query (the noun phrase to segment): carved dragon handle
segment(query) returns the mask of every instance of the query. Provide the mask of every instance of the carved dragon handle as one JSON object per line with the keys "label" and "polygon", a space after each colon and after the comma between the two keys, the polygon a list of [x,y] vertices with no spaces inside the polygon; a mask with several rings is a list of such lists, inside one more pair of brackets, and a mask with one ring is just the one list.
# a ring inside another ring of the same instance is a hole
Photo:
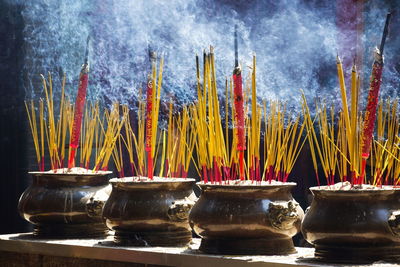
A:
{"label": "carved dragon handle", "polygon": [[194,204],[194,201],[192,201],[186,198],[187,199],[175,201],[169,206],[168,212],[167,210],[167,215],[171,221],[183,221],[188,220],[189,214],[190,211]]}
{"label": "carved dragon handle", "polygon": [[395,235],[399,235],[400,237],[400,210],[397,210],[392,212],[388,219],[388,223],[392,231]]}
{"label": "carved dragon handle", "polygon": [[107,185],[107,186],[97,191],[90,197],[86,203],[86,212],[89,217],[101,217],[102,215],[102,211],[103,207],[108,199],[111,192],[111,185]]}
{"label": "carved dragon handle", "polygon": [[287,230],[291,229],[296,221],[299,220],[299,215],[297,211],[298,203],[292,200],[288,201],[282,202],[270,202],[268,209],[268,217],[270,222],[273,227],[282,230]]}
{"label": "carved dragon handle", "polygon": [[88,216],[91,217],[100,217],[102,213],[102,209],[105,203],[105,201],[96,199],[93,197],[92,196],[86,204],[86,211]]}

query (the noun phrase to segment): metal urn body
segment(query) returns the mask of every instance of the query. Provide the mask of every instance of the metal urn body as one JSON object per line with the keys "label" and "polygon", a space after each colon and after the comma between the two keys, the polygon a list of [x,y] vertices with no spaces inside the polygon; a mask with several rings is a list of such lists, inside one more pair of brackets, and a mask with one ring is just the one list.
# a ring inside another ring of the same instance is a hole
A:
{"label": "metal urn body", "polygon": [[190,213],[190,225],[197,234],[202,237],[200,250],[206,253],[217,254],[267,255],[281,255],[295,253],[292,237],[299,232],[304,212],[291,195],[291,190],[296,184],[291,182],[279,185],[251,185],[241,186],[201,184],[202,194]]}
{"label": "metal urn body", "polygon": [[92,174],[83,174],[40,172],[32,172],[33,182],[23,193],[20,198],[18,205],[19,212],[23,218],[34,225],[34,235],[49,238],[70,238],[101,237],[107,234],[108,230],[102,221],[101,212],[102,208],[108,197],[111,189],[108,183],[108,176],[111,172],[102,172]]}
{"label": "metal urn body", "polygon": [[193,189],[196,180],[187,178],[165,178],[161,181],[134,181],[128,178],[110,179],[112,186],[112,191],[110,197],[104,207],[103,212],[103,217],[108,228],[115,231],[114,242],[120,245],[143,246],[185,246],[191,241],[192,235],[188,220],[189,212],[196,200]]}
{"label": "metal urn body", "polygon": [[370,262],[378,260],[391,260],[400,258],[400,188],[385,187],[381,189],[369,190],[349,190],[345,191],[337,190],[326,190],[326,187],[314,187],[310,189],[314,197],[310,207],[307,211],[302,224],[302,231],[304,238],[316,247],[315,256],[321,260],[335,262],[344,262],[361,263]]}

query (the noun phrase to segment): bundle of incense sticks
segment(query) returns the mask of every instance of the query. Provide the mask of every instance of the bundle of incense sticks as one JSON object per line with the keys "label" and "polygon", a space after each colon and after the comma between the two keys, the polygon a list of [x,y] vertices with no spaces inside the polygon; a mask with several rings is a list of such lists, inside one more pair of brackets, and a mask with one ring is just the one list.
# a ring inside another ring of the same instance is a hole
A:
{"label": "bundle of incense sticks", "polygon": [[[318,185],[320,185],[320,180],[318,174],[318,162],[317,158],[319,158],[327,184],[331,185],[335,183],[336,169],[339,173],[340,181],[346,181],[350,179],[354,183],[360,174],[360,157],[361,139],[360,126],[362,123],[362,118],[358,113],[359,79],[355,63],[352,68],[351,81],[351,113],[348,112],[347,97],[343,70],[341,60],[337,56],[337,64],[338,76],[342,100],[342,111],[335,117],[333,105],[329,108],[324,104],[316,103],[316,115],[312,120],[306,99],[303,92],[303,111],[306,122],[312,160]],[[350,170],[350,178],[348,172]],[[319,129],[316,132],[315,128]]]}
{"label": "bundle of incense sticks", "polygon": [[[65,147],[68,133],[69,139],[68,170],[71,170],[75,165],[75,156],[80,143],[80,167],[89,168],[94,142],[96,149],[95,170],[107,168],[109,156],[113,149],[115,136],[119,135],[120,124],[118,114],[114,116],[115,110],[119,110],[116,104],[110,116],[108,111],[105,112],[105,117],[102,122],[99,117],[99,108],[98,104],[93,105],[85,108],[86,94],[88,83],[89,64],[88,61],[89,38],[88,36],[86,47],[84,62],[81,69],[79,81],[78,91],[74,107],[69,100],[65,96],[65,74],[63,78],[61,88],[61,95],[58,118],[55,114],[53,95],[53,84],[52,77],[49,72],[47,81],[41,74],[46,101],[46,106],[42,100],[39,101],[39,132],[37,126],[35,106],[33,101],[29,104],[25,103],[27,111],[33,139],[35,147],[39,170],[44,172],[45,166],[45,151],[44,153],[45,135],[48,147],[51,169],[54,170],[64,167],[65,153]],[[100,153],[96,153],[100,146]],[[84,116],[86,120],[82,123]],[[100,124],[101,130],[98,129]]]}
{"label": "bundle of incense sticks", "polygon": [[[349,112],[344,75],[341,59],[337,56],[337,66],[342,104],[342,109],[337,118],[335,118],[332,107],[330,119],[327,115],[326,106],[318,107],[315,119],[318,124],[318,135],[315,130],[304,94],[303,95],[303,111],[307,122],[308,138],[310,144],[312,160],[319,185],[317,155],[318,155],[328,185],[332,185],[335,181],[335,170],[338,169],[340,180],[345,181],[350,180],[352,184],[362,184],[367,182],[377,186],[389,183],[389,176],[396,173],[395,166],[397,147],[393,145],[398,134],[398,130],[395,125],[399,122],[394,111],[389,112],[389,107],[384,113],[382,104],[378,110],[378,119],[377,136],[378,140],[374,142],[375,157],[371,157],[371,179],[367,180],[365,176],[367,161],[369,157],[372,143],[376,116],[383,64],[383,50],[387,34],[390,17],[390,12],[387,16],[380,48],[375,50],[375,60],[373,64],[368,100],[364,120],[358,112],[360,84],[355,63],[352,68],[351,81],[351,108]],[[386,133],[388,139],[383,143],[381,143]],[[383,171],[385,171],[386,176],[383,180]],[[394,105],[394,110],[397,110],[397,105]],[[398,179],[394,174],[393,179]]]}
{"label": "bundle of incense sticks", "polygon": [[[222,126],[215,71],[214,54],[212,46],[209,53],[204,53],[203,60],[203,78],[200,77],[200,67],[198,55],[196,56],[198,101],[191,109],[192,129],[196,137],[195,148],[196,154],[194,164],[203,182],[220,183],[229,180],[243,179],[258,182],[276,180],[286,182],[303,145],[306,139],[301,137],[306,124],[300,122],[300,116],[293,120],[291,115],[286,113],[286,108],[282,103],[272,101],[267,112],[267,102],[262,106],[257,104],[256,83],[256,57],[254,56],[249,79],[242,96],[243,100],[243,111],[244,129],[247,134],[247,140],[241,143],[247,143],[247,150],[240,150],[239,147],[238,120],[236,109],[241,107],[235,102],[237,95],[234,91],[234,85],[232,80],[225,82],[225,132]],[[243,156],[243,174],[241,174],[240,151],[246,152]],[[263,125],[263,119],[265,132],[263,141],[261,139]],[[251,117],[247,114],[251,109]],[[231,123],[232,130],[228,129]],[[251,104],[249,101],[251,95]],[[263,146],[261,141],[265,142]]]}
{"label": "bundle of incense sticks", "polygon": [[[68,138],[72,136],[74,120],[74,106],[65,93],[65,74],[62,80],[60,104],[57,111],[54,102],[54,94],[52,77],[50,72],[47,79],[42,75],[43,88],[45,96],[45,100],[40,99],[36,105],[34,100],[25,103],[37,159],[39,171],[45,171],[46,151],[49,156],[50,169],[53,170],[64,168],[66,151],[68,143]],[[112,113],[106,110],[102,118],[100,113],[99,103],[88,105],[84,112],[80,134],[80,166],[89,169],[91,164],[95,163],[95,170],[107,168],[110,154],[113,150],[116,138],[119,134],[121,120],[118,114],[114,115],[118,109],[118,105],[114,105]],[[92,157],[93,148],[96,156]],[[37,105],[39,108],[38,112],[36,109]],[[47,144],[47,152],[45,149]]]}
{"label": "bundle of incense sticks", "polygon": [[85,118],[83,122],[81,133],[80,144],[80,167],[88,169],[90,168],[90,162],[94,146],[97,152],[99,137],[103,137],[103,131],[100,131],[99,115],[100,111],[99,104],[95,103],[94,105],[90,104],[86,107],[84,117]]}
{"label": "bundle of incense sticks", "polygon": [[[184,107],[180,113],[174,114],[174,109],[171,101],[170,106],[167,130],[162,130],[159,135],[157,144],[155,149],[154,162],[154,169],[158,169],[157,173],[159,177],[173,177],[186,178],[188,173],[192,157],[192,153],[195,143],[194,133],[191,130],[190,118],[189,113],[189,108]],[[143,107],[138,113],[138,130],[134,132],[128,118],[124,123],[125,131],[121,131],[126,135],[121,134],[119,138],[123,141],[119,143],[114,149],[113,158],[119,172],[119,177],[124,177],[123,162],[123,145],[128,153],[131,166],[131,172],[133,176],[145,176],[145,142],[138,142],[142,136],[144,139],[144,116],[140,117],[139,114],[143,114],[144,105],[138,104]],[[127,106],[122,107],[128,110]],[[136,153],[137,158],[133,157]]]}
{"label": "bundle of incense sticks", "polygon": [[[194,133],[191,130],[191,125],[189,113],[189,108],[183,107],[181,112],[174,114],[174,109],[171,101],[169,112],[167,129],[160,132],[155,149],[154,160],[155,173],[160,177],[173,177],[186,178],[188,173],[192,157],[192,153],[195,143]],[[119,177],[124,177],[125,173],[123,169],[123,151],[125,148],[129,157],[131,173],[134,176],[146,176],[146,163],[145,142],[140,142],[140,140],[145,140],[145,126],[144,122],[145,118],[143,114],[145,109],[145,103],[139,103],[138,117],[137,118],[138,124],[137,131],[134,130],[127,115],[124,124],[124,129],[119,137],[119,142],[114,149],[113,156],[115,164],[119,173]],[[123,110],[129,110],[128,106],[123,106]]]}
{"label": "bundle of incense sticks", "polygon": [[265,101],[264,104],[265,132],[264,137],[264,157],[265,161],[264,168],[264,179],[269,181],[276,180],[286,182],[293,167],[305,143],[306,139],[302,137],[306,124],[305,122],[301,123],[299,114],[293,118],[292,114],[287,113],[285,105],[279,102],[272,101],[270,105],[270,112],[266,113]]}
{"label": "bundle of incense sticks", "polygon": [[100,170],[107,170],[109,161],[111,157],[116,143],[119,137],[121,129],[124,123],[123,123],[127,115],[124,112],[121,119],[120,112],[120,107],[119,103],[114,103],[112,107],[111,111],[105,110],[103,120],[99,120],[100,128],[102,135],[99,140],[100,142],[99,151],[96,151],[96,157],[94,171]]}
{"label": "bundle of incense sticks", "polygon": [[398,185],[400,181],[400,166],[399,127],[398,104],[397,100],[392,101],[390,99],[379,102],[377,113],[376,141],[374,139],[371,151],[370,166],[370,175],[371,183],[375,185],[390,185],[388,184]]}
{"label": "bundle of incense sticks", "polygon": [[[188,173],[195,143],[194,132],[191,130],[189,108],[183,107],[182,111],[177,116],[173,117],[173,103],[170,102],[169,114],[167,132],[167,139],[165,138],[166,132],[164,131],[162,160],[161,165],[165,156],[165,171],[164,176],[169,177],[180,177],[187,178]],[[159,174],[163,173],[162,168]]]}
{"label": "bundle of incense sticks", "polygon": [[178,177],[183,178],[187,177],[195,143],[193,138],[194,134],[191,130],[190,108],[184,106],[180,112],[174,112],[174,106],[172,102],[169,103],[168,125],[166,130],[160,131],[158,125],[162,79],[163,63],[163,58],[161,58],[157,70],[156,63],[156,54],[150,50],[151,74],[148,78],[146,93],[146,101],[143,101],[143,92],[139,87],[138,105],[135,120],[138,122],[134,130],[129,114],[129,107],[123,105],[123,109],[127,115],[124,124],[124,129],[119,137],[119,141],[113,153],[114,162],[119,172],[119,176],[122,177],[126,174],[123,169],[123,151],[125,148],[129,157],[130,169],[132,176],[146,176],[152,180],[155,173],[160,177]]}
{"label": "bundle of incense sticks", "polygon": [[[379,103],[377,112],[376,135],[373,141],[369,163],[369,178],[361,180],[361,175],[362,131],[363,119],[360,114],[356,114],[356,119],[353,133],[349,140],[344,117],[344,112],[340,112],[336,117],[333,112],[334,108],[327,109],[326,105],[321,105],[317,106],[316,116],[312,122],[305,100],[303,108],[307,122],[307,130],[310,132],[308,137],[310,145],[312,158],[316,174],[318,175],[318,158],[328,185],[333,185],[335,182],[335,173],[337,177],[336,181],[350,181],[354,184],[366,183],[377,186],[388,185],[398,185],[400,181],[400,163],[399,128],[400,122],[397,114],[398,106],[397,101],[384,100]],[[331,110],[329,117],[327,110]],[[319,179],[317,175],[318,184]]]}
{"label": "bundle of incense sticks", "polygon": [[[218,100],[213,48],[211,46],[209,54],[204,53],[203,58],[203,82],[201,85],[200,77],[199,60],[196,58],[197,66],[197,78],[198,100],[191,110],[191,116],[193,120],[192,129],[197,137],[196,141],[197,161],[196,168],[206,183],[210,177],[211,182],[218,181],[222,181],[222,177],[233,175],[235,174],[229,170],[229,161],[224,138]],[[231,152],[231,160],[233,159],[237,146],[233,146]]]}
{"label": "bundle of incense sticks", "polygon": [[[124,124],[123,135],[120,136],[122,143],[118,143],[118,149],[115,151],[113,156],[116,166],[121,165],[120,177],[124,177],[123,165],[118,163],[117,161],[123,162],[123,155],[122,151],[124,146],[129,157],[130,171],[132,176],[147,176],[152,179],[154,172],[154,164],[153,159],[157,157],[158,145],[156,152],[157,135],[159,140],[161,136],[159,133],[158,122],[162,79],[163,59],[161,59],[159,67],[158,82],[157,84],[157,71],[155,58],[151,60],[151,73],[148,77],[146,92],[146,100],[144,101],[142,88],[139,88],[138,96],[136,117],[131,118],[129,114],[129,106],[122,106],[127,115]],[[135,120],[137,123],[136,127],[132,124]],[[151,54],[151,57],[155,57],[155,54]],[[157,86],[153,86],[155,83]]]}
{"label": "bundle of incense sticks", "polygon": [[45,166],[45,143],[47,143],[51,169],[63,168],[65,153],[66,136],[68,128],[73,117],[73,108],[69,100],[65,98],[65,74],[62,80],[61,91],[61,99],[59,109],[59,115],[56,116],[54,108],[52,74],[48,73],[48,80],[41,74],[44,93],[45,93],[45,102],[41,98],[38,103],[39,111],[38,122],[37,119],[35,103],[32,99],[29,104],[25,102],[26,109],[34,143],[39,170],[44,172]]}
{"label": "bundle of incense sticks", "polygon": [[61,99],[59,109],[59,115],[56,116],[54,108],[52,74],[48,73],[48,80],[42,75],[41,75],[45,97],[45,102],[41,98],[39,101],[39,122],[37,119],[35,104],[32,99],[29,106],[26,101],[25,103],[36,153],[39,169],[40,171],[44,171],[45,167],[45,143],[47,143],[51,169],[62,168],[64,164],[65,152],[64,148],[66,143],[66,137],[68,128],[73,117],[73,108],[68,99],[65,99],[65,75],[64,75],[61,88]]}
{"label": "bundle of incense sticks", "polygon": [[[338,167],[342,174],[341,176],[343,181],[346,181],[347,166],[347,157],[346,153],[348,144],[344,128],[345,122],[343,113],[339,114],[340,119],[338,123],[339,127],[339,131],[335,129],[335,120],[334,107],[328,108],[324,105],[317,105],[316,110],[316,118],[312,120],[305,96],[303,95],[303,111],[306,123],[307,134],[310,147],[311,155],[312,160],[318,185],[320,185],[320,179],[318,173],[318,164],[317,155],[320,160],[324,175],[328,185],[334,184],[336,170]],[[341,152],[342,160],[346,160],[345,162],[339,160],[339,145],[342,149]],[[317,126],[318,131],[314,130]],[[316,120],[316,127],[314,125]]]}

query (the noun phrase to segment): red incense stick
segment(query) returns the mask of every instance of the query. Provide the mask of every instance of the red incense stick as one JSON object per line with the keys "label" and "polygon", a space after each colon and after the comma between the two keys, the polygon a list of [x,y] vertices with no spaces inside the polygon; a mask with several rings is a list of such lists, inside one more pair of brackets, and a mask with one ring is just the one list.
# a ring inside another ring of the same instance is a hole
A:
{"label": "red incense stick", "polygon": [[235,113],[237,124],[237,136],[238,138],[237,149],[239,152],[239,166],[240,180],[244,180],[244,151],[246,148],[245,136],[244,117],[244,102],[242,86],[242,80],[241,69],[239,65],[238,58],[238,51],[237,30],[237,26],[235,26],[234,44],[235,46],[235,68],[233,72],[234,92],[234,97]]}
{"label": "red incense stick", "polygon": [[85,60],[80,72],[78,92],[75,104],[74,118],[72,132],[70,140],[70,152],[68,162],[68,170],[75,166],[75,162],[74,161],[76,152],[79,142],[83,113],[85,102],[88,83],[88,77],[89,69],[88,58],[89,40],[88,36],[85,56]]}
{"label": "red incense stick", "polygon": [[379,92],[380,87],[383,68],[383,56],[384,46],[386,39],[388,31],[388,26],[390,21],[391,13],[387,13],[386,21],[382,38],[380,48],[376,48],[374,56],[374,61],[370,81],[370,85],[368,97],[368,101],[364,120],[362,136],[362,162],[360,179],[359,179],[354,183],[358,184],[362,184],[364,180],[366,164],[368,158],[369,158],[375,123],[376,115],[376,110],[378,102]]}
{"label": "red incense stick", "polygon": [[[154,92],[153,85],[153,79],[151,73],[148,77],[147,88],[146,93],[147,97],[146,102],[146,134],[145,149],[147,152],[147,165],[148,169],[147,174],[148,178],[153,179],[153,168],[152,145],[152,130],[153,124],[152,120],[153,116],[153,96]],[[155,59],[155,53],[153,52],[149,49],[149,55],[151,63],[152,68],[153,67],[153,63]]]}

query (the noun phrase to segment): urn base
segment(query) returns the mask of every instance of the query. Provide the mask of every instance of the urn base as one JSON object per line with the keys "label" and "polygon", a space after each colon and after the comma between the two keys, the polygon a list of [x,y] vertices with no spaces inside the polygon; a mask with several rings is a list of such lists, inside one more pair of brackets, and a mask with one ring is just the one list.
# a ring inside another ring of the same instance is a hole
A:
{"label": "urn base", "polygon": [[286,255],[296,253],[295,247],[291,238],[268,238],[228,239],[217,239],[203,238],[200,246],[199,250],[205,253],[214,254],[244,255]]}
{"label": "urn base", "polygon": [[340,247],[315,245],[315,256],[319,261],[343,263],[366,264],[381,260],[390,262],[398,260],[400,257],[400,244],[396,245],[390,246],[379,246],[379,245],[371,247],[355,247],[342,246]]}
{"label": "urn base", "polygon": [[118,245],[125,246],[136,246],[140,247],[147,246],[175,247],[187,246],[191,242],[192,236],[192,232],[187,230],[165,231],[160,231],[138,232],[131,232],[115,230],[114,243]]}
{"label": "urn base", "polygon": [[107,236],[109,231],[103,223],[88,223],[86,224],[69,224],[71,225],[63,224],[39,225],[34,225],[34,235],[41,238],[59,238],[64,239],[87,238],[99,238]]}

